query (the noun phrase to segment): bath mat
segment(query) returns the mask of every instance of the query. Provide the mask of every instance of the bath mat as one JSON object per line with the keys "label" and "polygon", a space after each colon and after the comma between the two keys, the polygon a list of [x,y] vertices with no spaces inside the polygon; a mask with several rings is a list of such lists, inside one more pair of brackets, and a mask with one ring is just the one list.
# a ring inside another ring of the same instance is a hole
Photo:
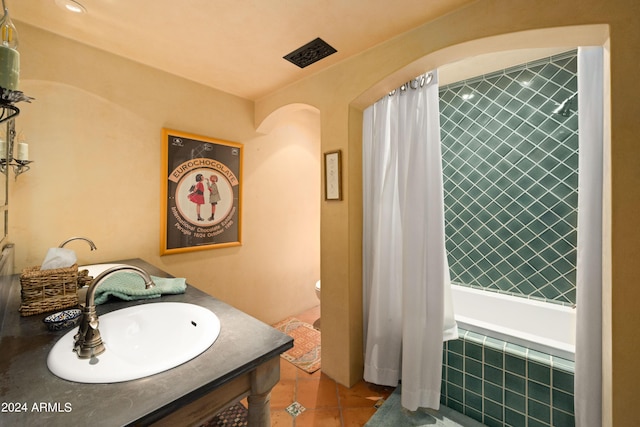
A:
{"label": "bath mat", "polygon": [[407,410],[401,406],[401,388],[399,385],[395,390],[376,411],[376,412],[365,425],[365,427],[386,427],[409,426],[448,427],[484,427],[484,425],[474,420],[447,407],[441,406],[439,410],[420,408],[414,412]]}
{"label": "bath mat", "polygon": [[216,415],[209,421],[200,427],[244,427],[248,426],[248,411],[240,402],[228,408]]}
{"label": "bath mat", "polygon": [[314,329],[312,325],[301,321],[293,317],[290,317],[274,325],[275,328],[288,335],[294,339],[294,346],[280,356],[308,373],[312,373],[320,369],[321,363],[320,352],[321,354],[320,332]]}

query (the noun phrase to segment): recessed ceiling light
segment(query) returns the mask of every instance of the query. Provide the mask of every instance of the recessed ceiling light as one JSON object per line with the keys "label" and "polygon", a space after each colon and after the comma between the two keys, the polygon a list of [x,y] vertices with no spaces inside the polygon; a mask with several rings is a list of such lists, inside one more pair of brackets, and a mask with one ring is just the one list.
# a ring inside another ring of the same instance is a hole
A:
{"label": "recessed ceiling light", "polygon": [[54,0],[57,5],[65,10],[75,13],[86,13],[87,11],[85,7],[81,4],[78,2],[74,0]]}

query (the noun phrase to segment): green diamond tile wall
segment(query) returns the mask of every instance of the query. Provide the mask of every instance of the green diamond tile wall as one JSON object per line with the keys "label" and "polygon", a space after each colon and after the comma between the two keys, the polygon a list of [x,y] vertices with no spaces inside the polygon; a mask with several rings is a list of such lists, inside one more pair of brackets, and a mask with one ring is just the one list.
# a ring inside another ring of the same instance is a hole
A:
{"label": "green diamond tile wall", "polygon": [[577,55],[574,51],[442,87],[440,91],[440,111],[445,211],[446,242],[452,281],[463,285],[560,303],[575,304],[575,296],[578,159]]}

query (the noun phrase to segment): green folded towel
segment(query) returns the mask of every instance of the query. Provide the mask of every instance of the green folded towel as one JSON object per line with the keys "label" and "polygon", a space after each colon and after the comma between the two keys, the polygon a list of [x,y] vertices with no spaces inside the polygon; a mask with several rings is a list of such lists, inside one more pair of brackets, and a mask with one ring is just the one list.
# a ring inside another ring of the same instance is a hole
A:
{"label": "green folded towel", "polygon": [[149,289],[145,288],[144,279],[137,274],[124,271],[118,272],[106,277],[98,287],[95,293],[95,304],[98,305],[104,303],[112,296],[124,300],[129,301],[143,299],[157,298],[164,294],[180,294],[185,292],[186,288],[186,279],[182,278],[169,278],[150,276],[156,286]]}

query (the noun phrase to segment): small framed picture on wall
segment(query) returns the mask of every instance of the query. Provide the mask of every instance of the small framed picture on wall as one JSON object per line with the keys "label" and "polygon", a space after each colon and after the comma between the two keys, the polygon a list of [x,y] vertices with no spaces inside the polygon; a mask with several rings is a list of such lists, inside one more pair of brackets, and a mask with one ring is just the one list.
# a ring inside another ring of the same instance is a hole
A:
{"label": "small framed picture on wall", "polygon": [[325,200],[342,200],[342,193],[341,182],[342,178],[341,165],[341,153],[340,149],[335,151],[327,152],[324,155],[325,188]]}

